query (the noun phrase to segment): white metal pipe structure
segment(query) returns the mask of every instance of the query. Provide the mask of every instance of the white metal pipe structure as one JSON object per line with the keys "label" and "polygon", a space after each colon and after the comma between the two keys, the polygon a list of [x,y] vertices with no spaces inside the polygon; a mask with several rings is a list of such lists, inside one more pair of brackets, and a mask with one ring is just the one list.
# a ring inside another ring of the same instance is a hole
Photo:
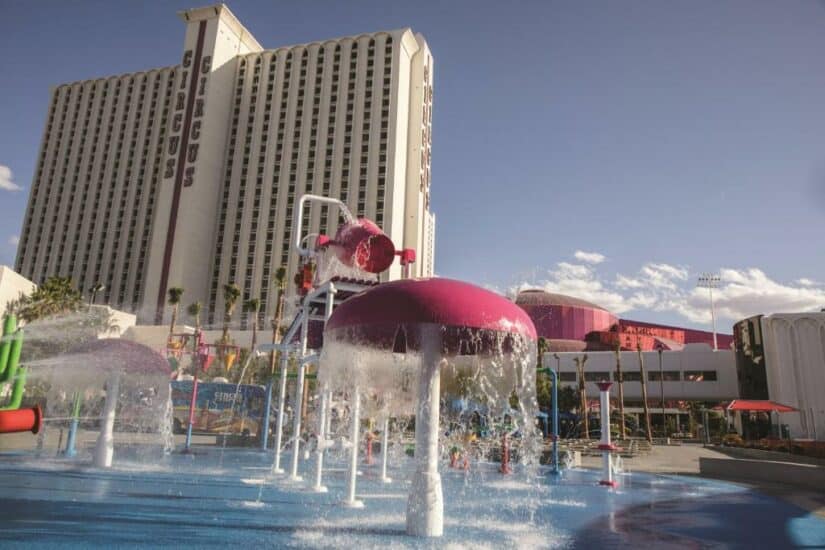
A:
{"label": "white metal pipe structure", "polygon": [[288,365],[288,356],[286,352],[281,351],[278,406],[276,430],[275,451],[275,459],[272,471],[274,473],[284,473],[284,470],[280,467],[281,457],[281,451],[283,430],[284,418],[284,410],[286,402],[287,369]]}
{"label": "white metal pipe structure", "polygon": [[113,429],[119,392],[120,372],[116,371],[111,373],[106,384],[106,395],[103,413],[101,419],[101,430],[97,440],[93,462],[94,466],[102,468],[108,468],[112,466],[113,452]]}
{"label": "white metal pipe structure", "polygon": [[381,451],[382,454],[381,459],[381,481],[385,483],[391,483],[392,479],[387,476],[388,457],[389,435],[389,414],[383,420],[382,432]]}
{"label": "white metal pipe structure", "polygon": [[[281,451],[283,435],[284,421],[284,414],[286,403],[287,369],[288,367],[288,344],[294,336],[298,325],[294,325],[283,337],[280,344],[271,348],[279,350],[281,354],[277,420],[276,427],[275,454],[275,459],[273,464],[272,473],[285,473],[281,466]],[[270,345],[263,344],[257,347],[260,350],[270,351]]]}
{"label": "white metal pipe structure", "polygon": [[342,201],[333,198],[309,194],[304,194],[295,205],[293,215],[292,235],[294,236],[294,247],[301,257],[311,256],[312,252],[309,248],[304,248],[302,242],[303,238],[301,234],[304,204],[308,201],[337,205],[346,222],[354,222],[355,218],[347,207]]}
{"label": "white metal pipe structure", "polygon": [[603,474],[599,484],[610,487],[616,487],[618,483],[614,480],[611,456],[617,449],[611,442],[610,425],[610,409],[609,390],[612,384],[611,382],[599,382],[600,398],[601,439],[598,447],[602,452],[602,464]]}
{"label": "white metal pipe structure", "polygon": [[438,448],[441,357],[439,353],[440,335],[437,327],[422,327],[422,367],[420,373],[415,421],[415,456],[416,468],[412,477],[407,506],[406,525],[407,535],[435,537],[443,535],[443,495],[440,475],[438,469]]}
{"label": "white metal pipe structure", "polygon": [[[303,395],[305,374],[307,365],[313,359],[317,360],[317,355],[313,356],[303,356],[306,352],[306,339],[308,328],[305,326],[302,330],[302,339],[301,352],[302,358],[299,363],[293,406],[293,453],[291,457],[290,480],[295,481],[301,481],[302,477],[298,475],[298,465],[300,452],[301,430],[302,426],[301,411],[303,403]],[[304,325],[308,325],[308,316],[304,315]]]}
{"label": "white metal pipe structure", "polygon": [[327,440],[325,431],[326,421],[327,398],[328,392],[323,388],[320,392],[321,401],[318,410],[318,430],[316,446],[316,467],[314,484],[312,488],[315,492],[327,492],[327,488],[322,484],[323,470],[323,464],[324,454],[327,444]]}
{"label": "white metal pipe structure", "polygon": [[[316,451],[316,461],[315,482],[312,489],[318,492],[327,492],[327,488],[322,485],[324,453],[327,446],[327,421],[326,417],[329,397],[329,393],[325,385],[319,389],[320,401],[318,409],[318,427]],[[325,324],[332,314],[334,306],[334,301],[336,290],[333,284],[329,282],[326,297],[324,320]]]}
{"label": "white metal pipe structure", "polygon": [[710,300],[713,337],[714,345],[714,350],[718,350],[717,334],[715,320],[715,311],[713,295],[713,289],[718,287],[721,280],[719,275],[708,273],[702,273],[699,277],[697,286],[704,288],[708,288]]}
{"label": "white metal pipe structure", "polygon": [[360,425],[360,390],[356,385],[353,389],[351,400],[351,412],[352,416],[351,420],[350,451],[350,462],[348,474],[347,496],[343,503],[344,506],[354,508],[362,508],[365,504],[361,501],[356,499],[356,488],[358,464],[359,431]]}

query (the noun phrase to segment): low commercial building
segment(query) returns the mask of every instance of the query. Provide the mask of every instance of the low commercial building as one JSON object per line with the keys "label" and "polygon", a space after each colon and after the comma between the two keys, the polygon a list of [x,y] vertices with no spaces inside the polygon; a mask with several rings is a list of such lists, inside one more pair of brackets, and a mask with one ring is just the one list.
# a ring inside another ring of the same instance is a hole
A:
{"label": "low commercial building", "polygon": [[[655,424],[661,424],[662,407],[666,416],[676,416],[677,425],[687,425],[687,413],[686,402],[695,401],[717,404],[739,398],[735,357],[732,350],[713,351],[707,344],[688,344],[678,351],[650,351],[641,353],[642,363],[646,372],[648,405]],[[596,383],[600,381],[618,381],[617,356],[615,352],[598,351],[576,352],[551,352],[544,355],[543,364],[558,369],[560,385],[579,389],[579,369],[582,362],[587,400],[596,405],[599,395],[599,390]],[[622,373],[625,414],[640,415],[643,411],[641,372],[638,352],[622,351],[618,355]],[[610,394],[613,405],[618,406],[618,385],[614,384]]]}

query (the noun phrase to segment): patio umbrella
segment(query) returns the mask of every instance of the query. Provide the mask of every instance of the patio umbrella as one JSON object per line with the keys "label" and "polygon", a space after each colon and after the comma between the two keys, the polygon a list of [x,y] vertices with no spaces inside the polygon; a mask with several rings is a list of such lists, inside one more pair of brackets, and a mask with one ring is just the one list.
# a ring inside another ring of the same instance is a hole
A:
{"label": "patio umbrella", "polygon": [[792,412],[799,410],[793,407],[767,400],[734,400],[726,407],[727,411],[765,412],[775,412],[779,413]]}

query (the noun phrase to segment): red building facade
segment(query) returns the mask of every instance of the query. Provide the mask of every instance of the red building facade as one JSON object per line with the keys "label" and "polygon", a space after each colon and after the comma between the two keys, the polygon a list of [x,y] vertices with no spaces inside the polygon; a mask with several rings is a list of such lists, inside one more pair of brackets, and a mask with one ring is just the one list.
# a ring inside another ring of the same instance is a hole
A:
{"label": "red building facade", "polygon": [[[559,351],[576,351],[591,350],[596,351],[615,350],[618,344],[622,350],[681,350],[686,344],[703,343],[713,346],[713,332],[621,319],[599,306],[573,297],[536,290],[526,290],[517,295],[516,304],[525,310],[534,322],[539,336],[549,340],[552,349]],[[733,335],[717,333],[718,349],[729,349],[733,341]]]}

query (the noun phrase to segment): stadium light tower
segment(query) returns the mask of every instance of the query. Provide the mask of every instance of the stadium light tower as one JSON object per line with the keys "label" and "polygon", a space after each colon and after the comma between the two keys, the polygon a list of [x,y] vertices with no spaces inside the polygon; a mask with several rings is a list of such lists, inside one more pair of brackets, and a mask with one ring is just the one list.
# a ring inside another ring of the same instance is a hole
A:
{"label": "stadium light tower", "polygon": [[718,287],[721,280],[720,275],[709,273],[703,273],[699,275],[697,287],[708,288],[710,297],[711,315],[713,335],[714,350],[718,350],[717,335],[716,331],[715,316],[713,296],[713,289]]}

